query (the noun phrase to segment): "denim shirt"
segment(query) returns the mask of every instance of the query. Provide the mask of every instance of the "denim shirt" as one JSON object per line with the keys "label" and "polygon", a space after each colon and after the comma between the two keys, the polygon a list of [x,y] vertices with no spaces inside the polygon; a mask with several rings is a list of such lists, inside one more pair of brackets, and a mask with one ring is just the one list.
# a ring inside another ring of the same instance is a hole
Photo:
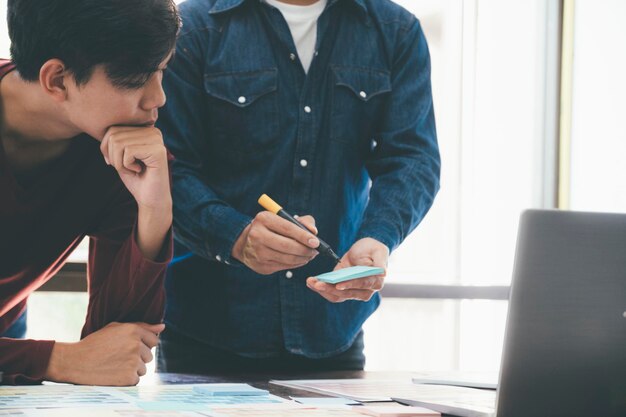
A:
{"label": "denim shirt", "polygon": [[377,294],[369,302],[351,301],[334,304],[307,288],[305,278],[332,270],[334,261],[320,256],[302,268],[262,277],[231,257],[233,243],[260,210],[257,198],[265,192],[292,214],[315,216],[320,236],[342,256],[356,240],[370,236],[394,250],[426,215],[439,188],[440,163],[431,92],[429,50],[418,19],[389,0],[330,0],[319,20],[316,52],[308,74],[303,69],[287,24],[279,11],[261,0],[188,0],[180,5],[183,22],[175,57],[163,79],[168,99],[158,123],[176,160],[173,165],[173,188],[176,252],[167,280],[166,325],[209,345],[252,357],[271,357],[287,351],[312,358],[328,357],[348,349],[369,315],[377,308],[381,300]]}

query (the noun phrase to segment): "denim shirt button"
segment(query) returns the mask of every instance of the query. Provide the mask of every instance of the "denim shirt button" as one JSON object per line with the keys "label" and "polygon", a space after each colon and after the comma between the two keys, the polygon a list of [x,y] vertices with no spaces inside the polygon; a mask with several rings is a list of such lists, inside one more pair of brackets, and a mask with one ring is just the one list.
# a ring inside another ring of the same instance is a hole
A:
{"label": "denim shirt button", "polygon": [[222,259],[220,255],[217,255],[216,258],[217,261],[220,262],[222,261]]}
{"label": "denim shirt button", "polygon": [[311,113],[312,109],[310,108],[312,107],[306,106],[304,108],[305,113]]}
{"label": "denim shirt button", "polygon": [[296,57],[297,56],[293,53],[292,52],[289,56],[289,57],[291,61],[295,61]]}
{"label": "denim shirt button", "polygon": [[292,271],[287,271],[285,275],[287,279],[291,279],[293,276],[293,275]]}
{"label": "denim shirt button", "polygon": [[359,94],[363,99],[367,98],[367,93],[363,91],[362,90]]}
{"label": "denim shirt button", "polygon": [[238,99],[238,102],[241,104],[245,104],[247,100],[246,97],[242,96],[241,95]]}
{"label": "denim shirt button", "polygon": [[300,162],[301,167],[305,168],[306,167],[308,166],[308,161],[306,159],[302,159]]}

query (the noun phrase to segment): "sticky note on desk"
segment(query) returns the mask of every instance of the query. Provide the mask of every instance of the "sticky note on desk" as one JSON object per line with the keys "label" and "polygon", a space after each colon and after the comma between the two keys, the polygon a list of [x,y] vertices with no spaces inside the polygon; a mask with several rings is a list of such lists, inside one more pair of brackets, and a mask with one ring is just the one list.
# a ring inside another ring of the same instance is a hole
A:
{"label": "sticky note on desk", "polygon": [[346,281],[371,276],[384,274],[385,270],[383,268],[363,266],[355,266],[334,271],[317,276],[315,278],[320,281],[331,284],[335,284]]}
{"label": "sticky note on desk", "polygon": [[223,384],[203,384],[194,386],[192,390],[196,393],[211,396],[250,396],[269,395],[268,391],[256,388],[253,387],[247,384],[231,384],[225,383]]}

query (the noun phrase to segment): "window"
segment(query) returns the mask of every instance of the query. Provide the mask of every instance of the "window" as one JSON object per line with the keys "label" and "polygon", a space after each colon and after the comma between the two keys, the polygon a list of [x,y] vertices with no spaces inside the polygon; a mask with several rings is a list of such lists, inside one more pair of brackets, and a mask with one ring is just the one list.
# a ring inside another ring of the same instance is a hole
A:
{"label": "window", "polygon": [[624,109],[623,99],[626,95],[626,57],[622,41],[626,35],[626,28],[623,24],[626,13],[626,3],[619,0],[601,0],[596,2],[574,1],[574,20],[573,45],[575,52],[570,70],[572,78],[571,125],[571,144],[571,153],[562,156],[567,162],[563,164],[570,167],[569,172],[563,170],[563,175],[569,179],[564,204],[568,204],[573,210],[626,212],[626,176],[624,172],[624,161],[626,157],[626,138],[623,125]]}
{"label": "window", "polygon": [[[433,89],[442,160],[442,189],[433,208],[423,223],[393,255],[390,261],[388,284],[505,285],[510,283],[519,215],[524,208],[553,207],[555,203],[555,166],[558,78],[559,1],[504,2],[484,0],[448,0],[418,1],[397,1],[420,18],[430,45],[433,69]],[[473,301],[384,299],[382,308],[366,325],[366,345],[369,369],[472,370],[498,370],[507,306],[505,301]]]}

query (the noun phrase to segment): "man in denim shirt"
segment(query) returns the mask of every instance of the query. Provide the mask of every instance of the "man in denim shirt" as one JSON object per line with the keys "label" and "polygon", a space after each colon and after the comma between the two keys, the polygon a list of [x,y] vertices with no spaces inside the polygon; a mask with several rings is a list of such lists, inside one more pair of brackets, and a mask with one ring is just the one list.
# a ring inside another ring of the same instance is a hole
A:
{"label": "man in denim shirt", "polygon": [[[386,266],[389,255],[420,222],[431,206],[439,185],[440,164],[431,91],[429,50],[418,19],[390,0],[188,0],[180,5],[183,24],[176,55],[163,82],[169,100],[158,123],[174,156],[173,179],[176,255],[167,280],[166,327],[159,350],[159,371],[202,372],[265,370],[363,369],[364,361],[361,325],[380,303],[381,276],[328,285],[312,278],[336,267],[332,259],[316,255],[316,232],[343,257],[338,268],[354,265]],[[300,217],[314,232],[308,233],[259,207],[256,199],[265,192],[291,212],[307,216]]]}

